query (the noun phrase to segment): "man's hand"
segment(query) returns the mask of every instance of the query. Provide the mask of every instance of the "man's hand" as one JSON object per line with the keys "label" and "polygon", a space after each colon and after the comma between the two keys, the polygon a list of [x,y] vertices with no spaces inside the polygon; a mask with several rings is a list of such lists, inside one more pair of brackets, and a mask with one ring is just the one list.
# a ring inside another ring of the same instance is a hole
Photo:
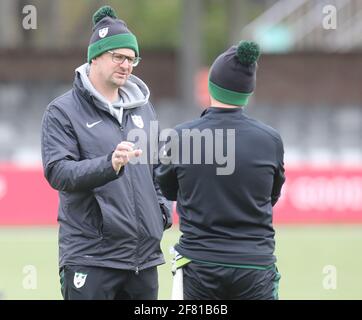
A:
{"label": "man's hand", "polygon": [[114,169],[117,173],[118,174],[121,168],[128,163],[130,159],[134,157],[138,157],[142,154],[142,150],[138,149],[135,150],[133,149],[134,145],[133,143],[127,141],[123,141],[119,144],[118,144],[115,150],[112,155],[112,165]]}

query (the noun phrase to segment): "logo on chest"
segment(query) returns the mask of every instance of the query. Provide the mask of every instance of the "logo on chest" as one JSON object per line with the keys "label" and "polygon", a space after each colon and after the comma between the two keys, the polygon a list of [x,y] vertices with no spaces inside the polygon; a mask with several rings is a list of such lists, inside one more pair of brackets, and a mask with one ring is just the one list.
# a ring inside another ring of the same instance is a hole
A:
{"label": "logo on chest", "polygon": [[102,120],[97,121],[92,123],[88,123],[88,121],[86,124],[87,128],[91,128],[102,122]]}
{"label": "logo on chest", "polygon": [[132,114],[131,117],[133,122],[137,127],[142,128],[144,127],[144,123],[142,117],[140,115],[136,115]]}

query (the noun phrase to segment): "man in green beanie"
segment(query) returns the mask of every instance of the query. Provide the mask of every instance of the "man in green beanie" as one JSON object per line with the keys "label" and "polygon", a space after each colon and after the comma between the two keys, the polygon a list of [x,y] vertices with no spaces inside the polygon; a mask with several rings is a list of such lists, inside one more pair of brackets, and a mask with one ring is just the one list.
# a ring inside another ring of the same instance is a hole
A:
{"label": "man in green beanie", "polygon": [[[177,209],[180,219],[181,238],[175,247],[176,253],[173,299],[278,299],[278,284],[280,276],[276,267],[274,232],[272,221],[272,208],[278,200],[284,180],[283,145],[280,135],[273,128],[247,116],[243,110],[255,88],[257,63],[260,54],[258,44],[243,41],[237,46],[232,46],[215,60],[209,73],[209,92],[212,105],[204,111],[199,119],[179,125],[175,129],[178,139],[172,136],[168,150],[165,145],[163,162],[156,172],[157,180],[165,196],[170,200],[177,200]],[[220,164],[226,153],[229,162]],[[192,151],[186,150],[192,144]],[[188,164],[183,159],[191,159]],[[188,151],[190,157],[184,157]],[[182,153],[182,160],[177,158]]]}
{"label": "man in green beanie", "polygon": [[[150,123],[156,120],[154,109],[149,100],[150,93],[146,84],[131,73],[140,61],[139,49],[136,37],[130,31],[124,21],[118,19],[113,9],[105,5],[93,15],[93,31],[88,49],[87,63],[76,69],[73,89],[51,102],[45,112],[42,124],[42,157],[45,177],[53,188],[59,191],[59,264],[62,296],[67,299],[158,299],[158,281],[157,266],[165,262],[160,246],[163,231],[171,226],[171,205],[163,196],[154,178],[154,171],[157,166],[149,149],[151,144]],[[147,144],[142,151],[128,138],[133,130],[142,131],[147,138]],[[147,161],[132,163],[132,158],[142,157],[148,154]]]}

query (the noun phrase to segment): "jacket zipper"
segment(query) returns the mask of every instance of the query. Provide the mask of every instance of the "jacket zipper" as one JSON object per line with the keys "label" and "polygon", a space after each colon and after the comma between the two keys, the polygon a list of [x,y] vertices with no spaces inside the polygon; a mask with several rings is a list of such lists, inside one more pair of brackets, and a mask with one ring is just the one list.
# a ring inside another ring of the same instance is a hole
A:
{"label": "jacket zipper", "polygon": [[[137,238],[138,240],[139,230],[138,216],[136,212],[134,193],[134,186],[131,178],[130,181],[130,182],[132,186],[133,196],[133,206],[135,209],[136,218],[137,222]],[[138,261],[138,257],[139,243],[137,239],[136,254],[136,259],[135,274],[138,275],[139,273]],[[123,140],[123,136],[124,128],[123,124],[119,124],[120,131],[122,132],[122,139],[120,140]],[[123,117],[124,119],[124,114]]]}
{"label": "jacket zipper", "polygon": [[[135,259],[135,274],[138,275],[139,273],[139,268],[138,264],[139,264],[138,258],[139,248],[139,236],[140,232],[139,223],[139,217],[137,211],[135,200],[135,194],[134,185],[132,179],[132,175],[129,180],[131,185],[132,185],[132,197],[134,210],[136,219],[137,227],[137,241]],[[122,133],[124,131],[124,127],[121,123],[120,128]],[[126,117],[129,114],[125,113],[123,116],[122,123]],[[129,170],[130,172],[130,176],[131,174],[131,170]]]}
{"label": "jacket zipper", "polygon": [[134,207],[136,219],[137,227],[137,243],[136,247],[135,266],[135,274],[138,275],[139,273],[139,268],[138,264],[139,264],[138,258],[139,250],[139,236],[140,232],[139,223],[139,214],[138,216],[135,200],[135,194],[134,185],[132,181],[132,179],[130,179],[131,185],[132,183],[132,187],[133,193],[132,191],[133,197],[132,196]]}

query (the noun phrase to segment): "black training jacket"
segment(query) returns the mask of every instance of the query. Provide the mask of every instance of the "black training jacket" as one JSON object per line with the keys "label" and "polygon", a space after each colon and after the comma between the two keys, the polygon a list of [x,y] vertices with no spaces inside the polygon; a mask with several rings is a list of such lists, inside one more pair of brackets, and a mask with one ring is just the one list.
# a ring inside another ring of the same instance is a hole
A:
{"label": "black training jacket", "polygon": [[[189,258],[227,264],[260,265],[269,265],[275,262],[274,250],[275,246],[272,211],[272,206],[277,202],[284,181],[283,154],[283,145],[279,134],[270,127],[245,115],[241,108],[221,108],[211,107],[205,110],[199,119],[179,125],[175,128],[179,138],[178,148],[165,149],[168,159],[172,159],[173,164],[163,164],[156,170],[156,178],[165,196],[171,200],[177,200],[177,209],[180,219],[181,238],[175,248],[180,254]],[[214,156],[214,161],[207,163],[209,155],[205,153],[205,139],[201,138],[201,164],[185,164],[180,157],[173,157],[171,153],[178,149],[179,154],[187,152],[183,144],[186,138],[192,140],[191,158],[195,155],[194,148],[198,143],[192,135],[197,131],[202,132],[206,129],[213,132],[214,143],[221,137],[223,154],[227,152],[226,145],[227,129],[235,129],[235,168],[232,174],[224,175],[217,175],[216,170],[221,167]],[[177,139],[172,139],[167,146],[174,146]],[[194,133],[190,133],[186,129],[193,129]]]}
{"label": "black training jacket", "polygon": [[[152,105],[148,103],[140,107],[124,110],[122,125],[105,109],[99,106],[90,92],[84,88],[78,72],[72,90],[57,98],[48,105],[43,118],[41,140],[42,157],[45,177],[53,188],[59,191],[59,208],[58,212],[59,232],[59,265],[81,265],[106,267],[137,271],[164,263],[164,259],[160,246],[164,228],[170,226],[171,218],[170,202],[165,199],[154,180],[154,169],[158,166],[150,164],[127,164],[117,176],[111,165],[111,154],[119,142],[126,140],[128,131],[137,128],[131,118],[136,115],[142,117],[144,124],[144,132],[148,135],[151,120],[156,120]],[[163,214],[167,216],[167,222],[163,222]]]}

